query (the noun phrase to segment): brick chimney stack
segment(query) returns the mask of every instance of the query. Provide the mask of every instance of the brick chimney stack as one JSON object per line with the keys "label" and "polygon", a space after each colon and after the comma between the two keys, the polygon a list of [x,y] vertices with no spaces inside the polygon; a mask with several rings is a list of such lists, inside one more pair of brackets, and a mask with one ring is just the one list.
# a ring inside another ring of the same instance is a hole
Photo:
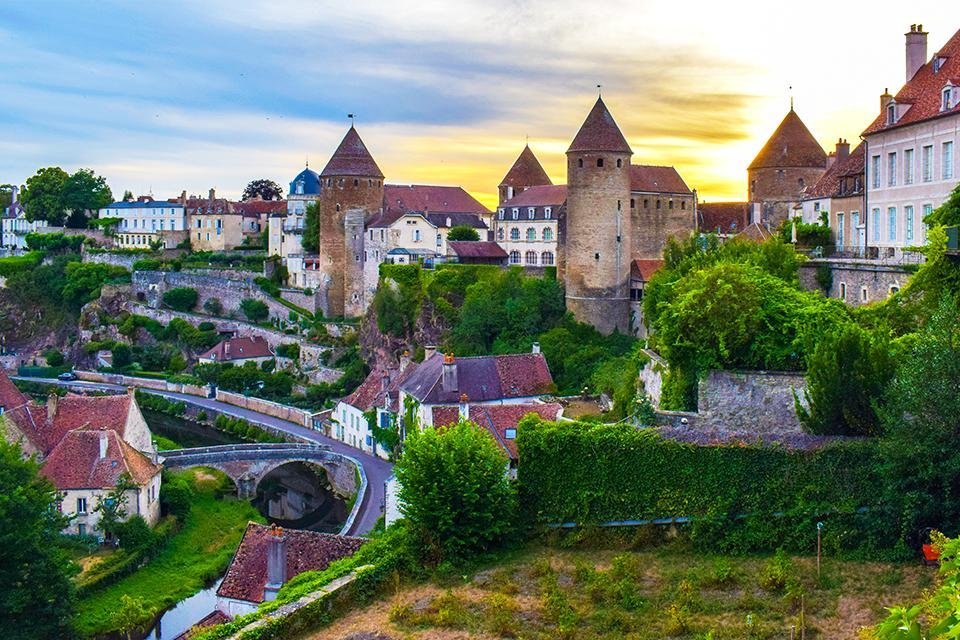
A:
{"label": "brick chimney stack", "polygon": [[47,404],[47,411],[48,421],[52,423],[57,412],[59,397],[56,393],[52,392],[48,395]]}
{"label": "brick chimney stack", "polygon": [[11,206],[16,205],[19,201],[19,187],[13,184],[11,191]]}
{"label": "brick chimney stack", "polygon": [[274,524],[267,533],[267,582],[264,588],[264,601],[274,601],[278,592],[286,580],[286,538],[282,528]]}
{"label": "brick chimney stack", "polygon": [[880,107],[881,113],[885,113],[886,108],[889,103],[893,100],[893,96],[889,92],[888,88],[885,88],[884,93],[880,97]]}
{"label": "brick chimney stack", "polygon": [[216,197],[216,193],[215,188],[211,188],[209,191],[209,200],[213,201]]}
{"label": "brick chimney stack", "polygon": [[461,394],[459,400],[459,405],[458,409],[459,419],[464,420],[469,420],[470,415],[468,402],[469,400],[467,394]]}
{"label": "brick chimney stack", "polygon": [[927,39],[928,33],[923,31],[922,25],[911,25],[910,31],[905,34],[905,63],[906,81],[909,82],[920,68],[927,62]]}
{"label": "brick chimney stack", "polygon": [[108,443],[108,438],[106,429],[102,426],[99,432],[99,459],[105,459],[107,455]]}
{"label": "brick chimney stack", "polygon": [[456,392],[459,388],[457,376],[457,366],[453,352],[444,355],[444,360],[442,370],[442,388],[444,392]]}
{"label": "brick chimney stack", "polygon": [[835,162],[841,162],[849,156],[850,150],[850,146],[849,142],[845,139],[840,138],[836,144],[836,149],[835,154],[836,158]]}

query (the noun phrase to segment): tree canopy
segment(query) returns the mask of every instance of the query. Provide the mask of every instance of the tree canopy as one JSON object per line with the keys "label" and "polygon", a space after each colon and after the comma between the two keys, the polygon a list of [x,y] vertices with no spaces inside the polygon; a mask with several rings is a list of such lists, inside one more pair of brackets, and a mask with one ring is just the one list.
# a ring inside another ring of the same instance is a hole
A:
{"label": "tree canopy", "polygon": [[279,184],[272,180],[266,179],[256,179],[249,182],[245,188],[242,195],[242,200],[246,201],[254,198],[258,196],[264,200],[280,200],[283,196],[283,191]]}
{"label": "tree canopy", "polygon": [[311,202],[306,205],[305,214],[304,227],[301,241],[301,245],[305,254],[316,254],[319,250],[319,235],[320,231],[319,212],[319,207],[316,202]]}
{"label": "tree canopy", "polygon": [[476,229],[468,225],[456,225],[450,229],[447,238],[448,241],[479,241],[480,237]]}
{"label": "tree canopy", "polygon": [[81,169],[68,177],[64,184],[61,197],[63,207],[71,211],[66,225],[72,228],[83,228],[87,226],[87,211],[95,212],[111,203],[113,199],[112,193],[104,177],[96,175],[91,169]]}
{"label": "tree canopy", "polygon": [[46,167],[38,170],[36,174],[27,179],[22,199],[28,219],[32,221],[45,220],[52,226],[67,226],[75,228],[85,228],[87,224],[87,212],[99,210],[112,202],[112,193],[104,178],[95,174],[92,169],[81,169],[71,175],[59,167]]}
{"label": "tree canopy", "polygon": [[76,569],[58,542],[66,520],[59,511],[57,492],[50,482],[39,476],[37,463],[32,459],[24,460],[18,447],[0,439],[0,546],[0,618],[3,622],[4,638],[11,640],[35,640],[71,636],[70,623],[75,589],[70,578]]}

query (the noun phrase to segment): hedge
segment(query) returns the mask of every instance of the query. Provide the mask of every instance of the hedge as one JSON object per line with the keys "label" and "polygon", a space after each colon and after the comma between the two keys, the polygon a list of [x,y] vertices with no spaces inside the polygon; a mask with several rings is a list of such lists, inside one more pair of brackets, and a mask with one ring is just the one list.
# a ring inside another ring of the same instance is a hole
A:
{"label": "hedge", "polygon": [[14,274],[32,270],[41,264],[45,254],[41,251],[31,251],[19,256],[12,256],[0,258],[0,277],[8,277]]}
{"label": "hedge", "polygon": [[690,518],[690,535],[702,546],[728,552],[784,548],[809,551],[816,540],[816,522],[825,521],[824,544],[833,550],[872,552],[894,546],[889,514],[882,507],[883,482],[878,469],[878,454],[873,442],[859,441],[834,444],[812,452],[790,451],[777,447],[747,446],[697,446],[664,439],[655,432],[621,425],[543,422],[528,416],[518,430],[520,493],[528,521],[543,524],[561,523],[598,524],[614,521]]}

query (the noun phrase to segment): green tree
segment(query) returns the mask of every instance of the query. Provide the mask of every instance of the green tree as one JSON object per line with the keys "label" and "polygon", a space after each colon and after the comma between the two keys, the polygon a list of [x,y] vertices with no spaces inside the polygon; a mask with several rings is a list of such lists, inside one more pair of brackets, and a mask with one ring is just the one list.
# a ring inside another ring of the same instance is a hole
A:
{"label": "green tree", "polygon": [[65,218],[66,207],[63,200],[63,192],[65,184],[70,176],[59,167],[49,167],[40,169],[32,176],[27,179],[22,199],[28,221],[44,220],[53,226],[63,226]]}
{"label": "green tree", "polygon": [[269,315],[269,308],[265,303],[259,300],[251,299],[243,299],[240,305],[241,310],[250,321],[255,323],[262,322],[268,319]]}
{"label": "green tree", "polygon": [[65,268],[66,282],[63,289],[63,299],[77,309],[87,303],[99,297],[103,285],[109,282],[129,281],[129,272],[125,269],[118,266],[96,263],[88,263],[72,262],[67,264]]}
{"label": "green tree", "polygon": [[957,389],[960,378],[960,327],[956,320],[960,313],[960,305],[955,297],[945,297],[935,314],[898,358],[899,363],[881,415],[886,435],[881,444],[890,491],[889,501],[902,516],[902,535],[908,539],[925,526],[950,531],[960,519],[960,493],[956,488],[960,479],[960,449],[956,445],[960,436],[960,394]]}
{"label": "green tree", "polygon": [[0,544],[3,551],[0,555],[0,618],[3,622],[3,635],[6,640],[41,640],[51,638],[71,637],[70,622],[75,591],[70,577],[77,569],[58,543],[61,531],[68,523],[59,510],[57,492],[50,482],[39,475],[37,462],[33,459],[24,459],[19,448],[0,439]]}
{"label": "green tree", "polygon": [[65,361],[64,355],[58,350],[54,348],[50,348],[43,353],[48,366],[54,367],[58,367],[63,365]]}
{"label": "green tree", "polygon": [[132,365],[132,350],[129,345],[122,343],[117,343],[111,351],[113,368],[123,368]]}
{"label": "green tree", "polygon": [[242,195],[242,200],[246,201],[254,198],[258,196],[264,200],[280,200],[283,196],[283,190],[276,182],[268,179],[258,179],[250,181],[246,187]]}
{"label": "green tree", "polygon": [[198,293],[196,289],[189,287],[179,287],[168,290],[164,293],[162,297],[164,304],[175,310],[185,312],[193,310],[197,303],[198,299]]}
{"label": "green tree", "polygon": [[134,200],[135,200],[135,198],[133,194],[130,190],[125,190],[122,199],[123,202],[130,202]]}
{"label": "green tree", "polygon": [[948,198],[941,206],[934,210],[924,218],[924,222],[930,226],[953,226],[960,225],[960,183],[953,190]]}
{"label": "green tree", "polygon": [[320,230],[319,207],[316,202],[311,202],[307,204],[305,211],[304,226],[301,242],[301,245],[305,254],[317,254],[319,251],[319,238]]}
{"label": "green tree", "polygon": [[9,184],[0,184],[0,214],[12,204],[12,192],[15,185]]}
{"label": "green tree", "polygon": [[428,561],[463,560],[498,545],[514,525],[517,506],[515,488],[506,476],[507,457],[490,435],[472,423],[462,422],[440,431],[430,427],[419,433],[408,432],[403,454],[395,468],[396,476],[401,486],[399,493],[403,513],[426,548]]}
{"label": "green tree", "polygon": [[456,225],[450,229],[447,238],[448,241],[479,241],[480,237],[476,229],[468,225]]}
{"label": "green tree", "polygon": [[99,528],[106,534],[114,535],[116,526],[128,515],[127,504],[129,497],[127,492],[138,488],[128,472],[122,472],[118,478],[115,486],[100,498],[92,510],[100,514]]}
{"label": "green tree", "polygon": [[796,410],[801,422],[810,433],[825,435],[872,436],[879,435],[881,428],[876,404],[881,400],[892,377],[894,369],[888,345],[875,338],[857,325],[851,323],[822,338],[808,361],[807,376],[808,389],[803,393],[809,407],[805,407],[797,397]]}
{"label": "green tree", "polygon": [[61,196],[63,207],[70,210],[71,214],[66,225],[73,228],[87,228],[88,212],[95,212],[111,203],[113,199],[112,193],[104,178],[95,174],[92,169],[80,169],[69,177],[64,183]]}

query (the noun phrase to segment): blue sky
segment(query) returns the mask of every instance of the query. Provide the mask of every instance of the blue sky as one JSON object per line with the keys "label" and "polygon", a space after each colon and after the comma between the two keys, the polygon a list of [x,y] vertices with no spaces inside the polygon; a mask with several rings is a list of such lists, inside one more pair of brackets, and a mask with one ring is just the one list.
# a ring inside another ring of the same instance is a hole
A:
{"label": "blue sky", "polygon": [[744,168],[785,113],[791,83],[800,114],[825,146],[841,135],[853,141],[872,116],[883,87],[895,90],[903,80],[903,32],[915,21],[929,29],[931,53],[960,26],[960,14],[945,17],[942,2],[874,3],[871,12],[819,0],[785,10],[780,3],[652,2],[617,0],[596,4],[569,1],[409,2],[213,2],[0,2],[0,182],[22,182],[40,166],[90,167],[106,176],[117,196],[125,189],[167,197],[211,188],[236,197],[250,178],[268,177],[284,183],[298,172],[307,156],[319,170],[345,130],[347,112],[357,113],[357,127],[390,181],[460,184],[487,201],[527,137],[553,178],[563,181],[563,152],[592,103],[598,83],[641,162],[676,165],[689,184],[710,200],[744,195]]}

